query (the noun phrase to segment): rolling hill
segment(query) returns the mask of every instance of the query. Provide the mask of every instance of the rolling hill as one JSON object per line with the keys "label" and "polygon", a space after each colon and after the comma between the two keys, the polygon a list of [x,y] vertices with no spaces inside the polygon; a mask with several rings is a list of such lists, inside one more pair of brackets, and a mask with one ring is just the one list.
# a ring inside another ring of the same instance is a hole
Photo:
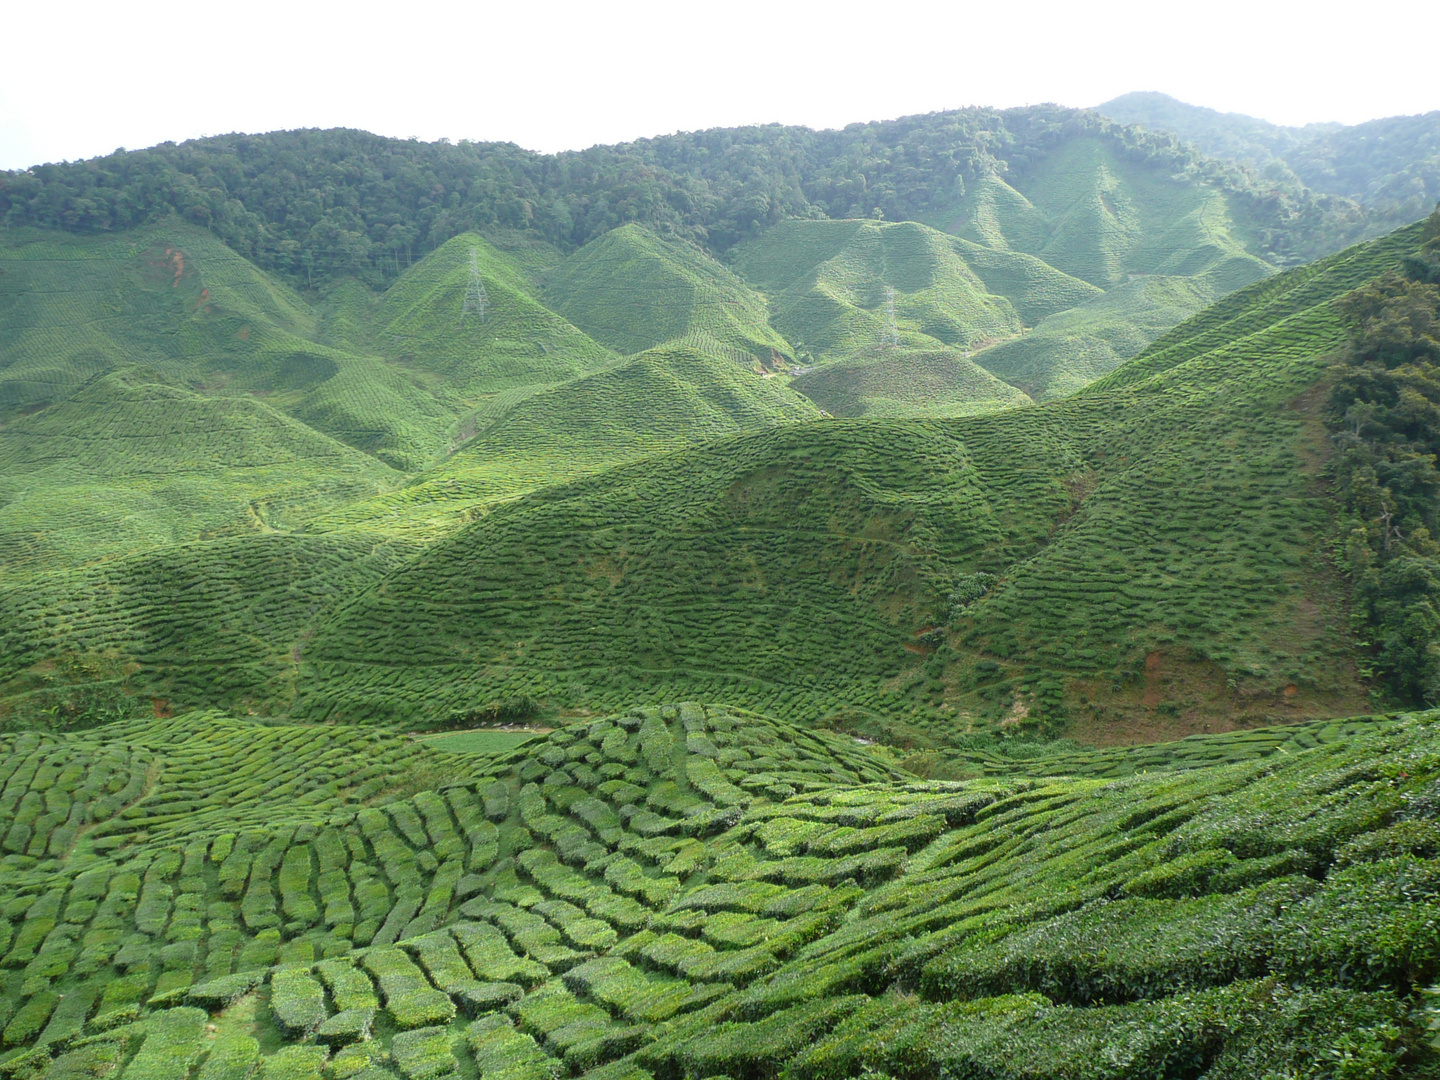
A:
{"label": "rolling hill", "polygon": [[854,740],[727,708],[686,703],[630,710],[557,729],[504,754],[448,755],[372,729],[265,726],[211,712],[50,737],[28,734],[4,742],[0,1067],[8,1077],[174,1077],[555,1078],[962,1076],[1039,1080],[1326,1075],[1431,1078],[1440,1064],[1422,989],[1437,977],[1436,713],[1357,719],[1342,733],[1268,758],[1238,737],[1219,738],[1220,761],[1115,780],[1013,771],[970,782],[920,782]]}
{"label": "rolling hill", "polygon": [[[1334,299],[1400,263],[1422,239],[1419,225],[1243,290],[1180,327],[1082,394],[1051,405],[959,420],[834,422],[736,438],[547,490],[490,512],[317,625],[298,706],[306,716],[409,722],[507,694],[529,694],[571,707],[704,694],[799,718],[849,710],[853,722],[910,726],[943,740],[959,732],[1071,726],[1092,742],[1358,711],[1367,695],[1339,572],[1328,559],[1337,510],[1317,473],[1327,451],[1317,386],[1345,332]],[[976,580],[995,584],[961,612],[949,598]]]}
{"label": "rolling hill", "polygon": [[1066,731],[1099,744],[1357,712],[1367,706],[1366,653],[1351,629],[1346,582],[1331,558],[1338,509],[1319,472],[1327,452],[1319,382],[1346,333],[1334,300],[1404,261],[1424,235],[1420,225],[1247,287],[1160,338],[1138,357],[1070,399],[970,418],[809,422],[803,397],[733,361],[667,347],[526,398],[415,485],[310,519],[305,533],[373,545],[397,536],[431,545],[366,581],[296,623],[285,618],[237,677],[208,673],[229,631],[192,623],[194,661],[152,646],[134,628],[149,616],[90,604],[96,572],[16,587],[1,596],[11,708],[26,712],[37,678],[69,684],[52,666],[98,655],[132,666],[128,687],[185,708],[222,702],[306,717],[422,724],[493,701],[533,696],[553,708],[581,710],[687,697],[728,700],[794,719],[821,719],[921,745],[947,745],[964,736]]}
{"label": "rolling hill", "polygon": [[785,338],[769,325],[766,301],[700,249],[681,243],[664,241],[637,224],[610,231],[564,260],[545,276],[545,294],[552,306],[597,340],[625,355],[637,354],[671,343],[728,357],[745,366],[760,365],[767,370],[788,361],[791,350]]}
{"label": "rolling hill", "polygon": [[[143,702],[419,724],[512,696],[579,711],[680,698],[716,699],[943,747],[962,736],[1071,731],[1099,743],[1363,711],[1369,655],[1349,623],[1347,583],[1331,558],[1337,503],[1326,487],[1322,371],[1346,335],[1333,301],[1415,253],[1414,228],[1276,276],[1296,252],[1371,226],[1298,189],[1260,197],[1256,176],[1093,114],[1047,109],[951,113],[829,133],[753,128],[557,156],[552,173],[513,148],[408,146],[331,131],[256,137],[209,217],[156,196],[144,213],[114,200],[139,158],[35,169],[0,180],[9,228],[0,244],[0,632],[1,714],[25,724],[99,694],[111,709]],[[280,212],[297,195],[261,195],[266,156],[301,145],[352,164],[410,161],[418,171],[362,190],[340,172],[295,174],[296,191],[353,200],[353,216],[299,223]],[[157,150],[151,164],[183,187],[224,141]],[[191,608],[188,592],[222,566],[226,606]],[[84,198],[110,216],[52,220],[44,206]],[[188,656],[155,618],[178,600]],[[446,208],[408,201],[423,174]],[[377,237],[380,195],[394,196],[383,243]]]}

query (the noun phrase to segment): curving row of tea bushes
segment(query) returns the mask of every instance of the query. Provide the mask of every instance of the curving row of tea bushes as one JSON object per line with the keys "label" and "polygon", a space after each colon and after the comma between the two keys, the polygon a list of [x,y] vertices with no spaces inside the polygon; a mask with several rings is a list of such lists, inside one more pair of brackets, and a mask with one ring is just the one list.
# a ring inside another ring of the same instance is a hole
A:
{"label": "curving row of tea bushes", "polygon": [[[964,782],[918,782],[854,740],[723,708],[686,704],[629,711],[560,728],[506,754],[444,760],[452,776],[425,775],[436,761],[417,749],[389,767],[422,785],[409,799],[298,802],[288,793],[253,804],[270,822],[228,830],[222,820],[226,770],[198,773],[160,827],[79,837],[63,859],[5,855],[0,910],[10,938],[0,956],[0,1075],[22,1080],[117,1062],[140,1077],[198,1065],[201,1076],[296,1075],[324,1080],[592,1074],[599,1078],[927,1075],[1046,1078],[1237,1077],[1362,1062],[1372,1077],[1435,1075],[1426,994],[1440,972],[1440,713],[1351,721],[1320,739],[1305,731],[1270,751],[1112,779],[1012,774]],[[372,731],[266,728],[209,715],[161,723],[148,745],[130,727],[53,740],[57,746],[144,745],[166,777],[209,725],[246,732],[276,757],[387,743]]]}

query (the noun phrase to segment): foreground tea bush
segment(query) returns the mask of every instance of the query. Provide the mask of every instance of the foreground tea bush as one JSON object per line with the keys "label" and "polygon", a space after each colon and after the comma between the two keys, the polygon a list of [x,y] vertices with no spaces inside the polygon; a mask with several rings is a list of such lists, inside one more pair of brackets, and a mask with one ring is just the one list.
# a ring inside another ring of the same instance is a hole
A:
{"label": "foreground tea bush", "polygon": [[4,745],[0,818],[0,1077],[247,1075],[416,1080],[449,1076],[656,1078],[926,1076],[1064,1078],[1438,1075],[1430,993],[1440,976],[1440,713],[1356,719],[1326,729],[1211,737],[1203,754],[1172,751],[1169,767],[1155,767],[1160,748],[1097,752],[1088,777],[1071,751],[1062,777],[1015,758],[970,782],[919,781],[855,740],[721,707],[645,707],[560,728],[503,755],[448,756],[370,729],[267,727],[210,713],[60,736],[21,735]]}

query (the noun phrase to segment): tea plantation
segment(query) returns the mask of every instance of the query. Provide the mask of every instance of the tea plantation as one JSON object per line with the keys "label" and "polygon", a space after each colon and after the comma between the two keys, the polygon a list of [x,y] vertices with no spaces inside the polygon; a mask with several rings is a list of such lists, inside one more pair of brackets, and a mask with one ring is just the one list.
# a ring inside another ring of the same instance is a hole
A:
{"label": "tea plantation", "polygon": [[[452,709],[523,694],[566,708],[612,708],[689,696],[726,700],[780,715],[939,744],[970,732],[1071,730],[1087,741],[1106,742],[1365,712],[1369,704],[1332,549],[1335,508],[1319,477],[1327,443],[1314,388],[1345,334],[1332,300],[1398,263],[1418,242],[1419,226],[1249,287],[1163,338],[1133,362],[1075,397],[1043,406],[956,420],[834,422],[778,428],[644,461],[497,507],[315,623],[293,706],[303,717],[424,723]],[[962,605],[954,597],[979,574],[992,583]]]}
{"label": "tea plantation", "polygon": [[1373,231],[1367,215],[1095,116],[1049,107],[946,114],[822,133],[769,125],[541,157],[512,147],[398,145],[359,133],[308,132],[156,149],[147,173],[127,154],[0,177],[0,1080],[1440,1080],[1440,723],[1433,661],[1440,624],[1432,461],[1440,397],[1440,215],[1279,273],[1297,257]]}
{"label": "tea plantation", "polygon": [[855,741],[728,708],[683,704],[634,709],[560,728],[506,753],[445,755],[393,735],[345,727],[268,727],[211,713],[6,740],[0,801],[0,1076],[445,1078],[865,1076],[1073,1077],[1437,1076],[1424,991],[1440,976],[1440,713],[1357,719],[1264,748],[1247,736],[1216,736],[1205,759],[1158,770],[1155,750],[1068,755],[1063,777],[1016,763],[969,782],[920,781]]}

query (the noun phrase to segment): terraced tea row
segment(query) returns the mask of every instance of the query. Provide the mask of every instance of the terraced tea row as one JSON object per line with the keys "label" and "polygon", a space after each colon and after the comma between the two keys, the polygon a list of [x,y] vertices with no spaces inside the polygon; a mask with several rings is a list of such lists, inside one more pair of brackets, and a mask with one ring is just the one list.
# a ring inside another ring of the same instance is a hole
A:
{"label": "terraced tea row", "polygon": [[[1428,1075],[1424,1006],[1410,992],[1440,977],[1436,714],[1354,721],[1259,760],[1214,741],[1224,763],[1116,781],[1011,776],[967,783],[915,782],[851,739],[797,729],[735,710],[683,705],[639,709],[561,729],[504,757],[472,756],[453,781],[404,801],[348,809],[331,793],[306,807],[283,789],[268,803],[270,821],[225,822],[236,765],[205,770],[202,759],[236,762],[235,735],[248,734],[255,759],[317,745],[295,774],[317,779],[340,748],[351,761],[367,736],[340,729],[267,729],[207,716],[162,724],[150,753],[195,793],[162,802],[191,824],[166,839],[157,806],[138,829],[80,836],[63,858],[6,855],[3,1074],[58,1077],[77,1067],[142,1079],[199,1067],[201,1076],[405,1077],[643,1077],[804,1075],[839,1077],[922,1068],[1011,1077],[1141,1077],[1184,1066],[1210,1079],[1313,1066],[1368,1040],[1374,1076]],[[57,748],[91,746],[84,739],[28,740],[21,751],[65,789]],[[208,722],[224,733],[211,754],[184,752]],[[109,748],[135,739],[123,728],[100,732]],[[400,757],[381,767],[397,780],[416,759]]]}

